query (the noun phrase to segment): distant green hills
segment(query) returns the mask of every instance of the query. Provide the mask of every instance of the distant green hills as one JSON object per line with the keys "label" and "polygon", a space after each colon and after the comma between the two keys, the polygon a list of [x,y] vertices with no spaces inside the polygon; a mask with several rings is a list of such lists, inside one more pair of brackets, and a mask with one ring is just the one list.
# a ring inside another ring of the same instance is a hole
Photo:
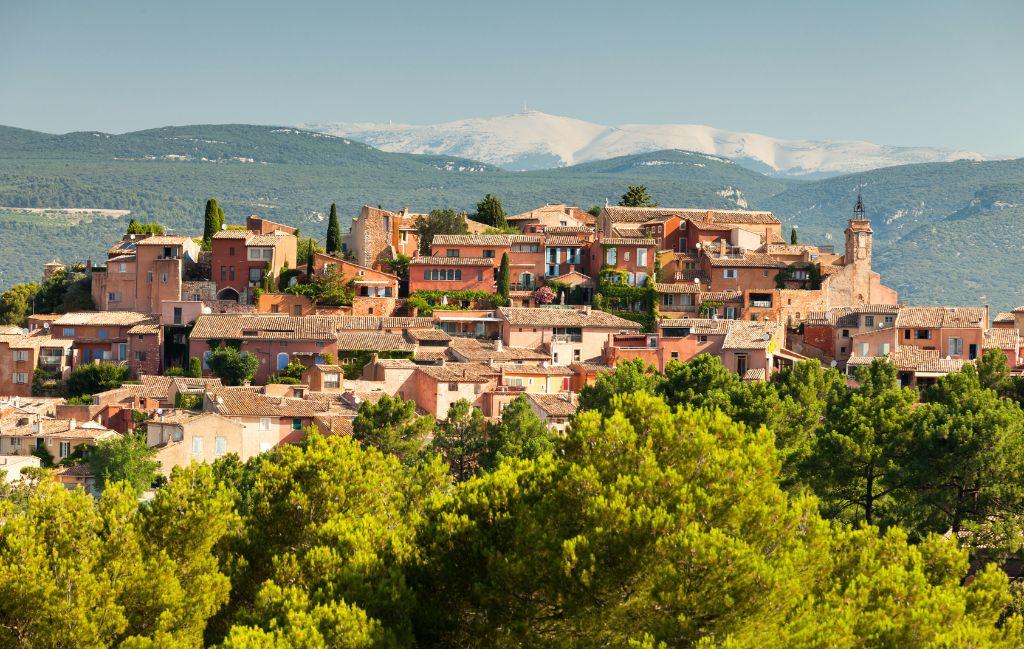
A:
{"label": "distant green hills", "polygon": [[[0,126],[0,207],[41,207],[129,209],[137,219],[158,221],[177,232],[199,231],[205,199],[215,196],[235,223],[254,212],[301,228],[304,233],[323,235],[323,214],[333,201],[344,215],[355,215],[363,204],[418,211],[447,207],[470,211],[486,192],[499,195],[510,212],[526,210],[547,202],[570,202],[584,207],[616,200],[628,184],[645,184],[659,204],[686,207],[771,209],[787,224],[798,224],[802,240],[841,245],[842,231],[860,186],[876,231],[876,265],[886,281],[914,302],[977,303],[983,293],[995,310],[1024,302],[1024,273],[1016,259],[1024,241],[1014,242],[1023,209],[1024,161],[935,163],[894,167],[815,181],[797,181],[769,177],[719,157],[683,151],[658,151],[544,171],[510,172],[463,158],[388,153],[352,140],[290,128],[242,125],[201,125],[162,128],[118,135],[90,132],[53,135]],[[42,258],[56,256],[66,260],[98,259],[125,224],[105,217],[66,220],[59,217],[0,211],[0,287],[39,277]]]}

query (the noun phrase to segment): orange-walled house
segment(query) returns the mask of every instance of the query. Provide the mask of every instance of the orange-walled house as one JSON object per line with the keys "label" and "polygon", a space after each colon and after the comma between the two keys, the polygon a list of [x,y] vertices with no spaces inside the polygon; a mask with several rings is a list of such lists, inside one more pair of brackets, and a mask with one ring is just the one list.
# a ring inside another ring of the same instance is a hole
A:
{"label": "orange-walled house", "polygon": [[901,307],[896,319],[897,338],[900,346],[913,346],[921,349],[938,351],[940,357],[964,360],[972,360],[979,357],[984,344],[985,331],[988,327],[989,317],[988,307]]}
{"label": "orange-walled house", "polygon": [[416,257],[411,260],[409,266],[409,287],[410,293],[420,290],[431,290],[446,291],[467,290],[484,291],[490,293],[496,292],[494,259],[486,258],[454,257],[438,257]]}
{"label": "orange-walled house", "polygon": [[608,237],[599,239],[597,243],[591,247],[590,258],[590,267],[591,275],[596,277],[602,268],[613,268],[627,273],[626,282],[633,286],[643,286],[647,278],[653,275],[657,243],[656,239],[644,238],[628,238]]}
{"label": "orange-walled house", "polygon": [[503,255],[509,254],[510,282],[513,291],[528,291],[537,288],[544,273],[544,238],[539,235],[478,234],[476,235],[437,235],[432,242],[432,254],[434,258],[456,258],[490,259],[493,268],[499,268]]}
{"label": "orange-walled house", "polygon": [[[417,367],[413,375],[399,388],[399,394],[405,399],[415,401],[418,407],[438,419],[445,419],[451,405],[461,399],[465,399],[473,406],[483,409],[487,393],[497,386],[499,372],[488,365],[480,363],[445,363],[440,365],[425,365]],[[485,410],[484,415],[493,416]]]}
{"label": "orange-walled house", "polygon": [[198,259],[200,249],[199,244],[189,237],[177,235],[156,235],[152,236],[129,235],[111,250],[105,267],[93,267],[91,289],[94,302],[98,310],[111,311],[137,311],[152,315],[159,314],[163,300],[181,300],[183,272],[187,264],[194,264]]}
{"label": "orange-walled house", "polygon": [[350,261],[321,253],[316,253],[314,259],[314,274],[321,275],[328,273],[338,275],[342,281],[354,281],[355,293],[350,311],[350,315],[389,315],[394,311],[399,291],[399,278],[395,275],[356,264]]}
{"label": "orange-walled house", "polygon": [[580,309],[570,308],[536,308],[502,307],[497,310],[497,316],[502,319],[502,340],[506,347],[535,349],[542,346],[550,351],[552,365],[568,365],[575,362],[584,362],[602,358],[609,334],[636,331],[642,328],[636,323],[605,312],[585,307]]}
{"label": "orange-walled house", "polygon": [[71,370],[73,341],[57,338],[47,334],[42,329],[26,334],[0,334],[0,396],[31,396],[33,379],[37,369],[41,369],[60,379],[66,379]]}
{"label": "orange-walled house", "polygon": [[73,341],[75,353],[74,365],[86,364],[98,361],[128,362],[130,357],[129,330],[138,325],[152,322],[149,316],[143,313],[120,311],[107,311],[65,313],[51,322],[50,334],[54,337]]}
{"label": "orange-walled house", "polygon": [[254,290],[268,274],[277,278],[285,268],[295,269],[297,261],[297,239],[294,233],[295,229],[256,217],[250,217],[246,225],[257,229],[234,230],[226,229],[214,234],[211,245],[211,278],[216,284],[218,299],[227,299],[249,303]]}
{"label": "orange-walled house", "polygon": [[999,349],[1006,355],[1008,368],[1013,369],[1017,368],[1020,362],[1021,338],[1019,334],[1015,329],[1009,328],[998,328],[994,327],[989,329],[985,332],[985,338],[982,350],[987,351],[991,349]]}
{"label": "orange-walled house", "polygon": [[186,467],[194,461],[210,464],[229,453],[235,453],[243,463],[258,454],[263,446],[276,443],[277,431],[262,436],[247,434],[242,423],[211,412],[196,412],[185,410],[173,410],[159,414],[147,421],[147,445],[156,450],[156,458],[160,463],[159,471],[164,477],[169,477],[174,467]]}
{"label": "orange-walled house", "polygon": [[526,212],[505,217],[509,224],[519,228],[525,233],[537,233],[546,232],[551,228],[588,227],[594,224],[594,216],[578,207],[559,203],[552,203]]}

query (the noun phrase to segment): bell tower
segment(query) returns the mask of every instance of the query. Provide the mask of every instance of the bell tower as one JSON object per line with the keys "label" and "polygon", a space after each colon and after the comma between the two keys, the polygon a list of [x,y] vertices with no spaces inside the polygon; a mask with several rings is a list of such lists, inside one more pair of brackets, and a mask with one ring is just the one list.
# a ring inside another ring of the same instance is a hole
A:
{"label": "bell tower", "polygon": [[865,262],[870,266],[873,231],[870,226],[870,222],[866,215],[861,193],[858,191],[857,201],[854,210],[853,218],[848,221],[848,225],[844,232],[845,236],[845,261],[847,265],[859,262]]}

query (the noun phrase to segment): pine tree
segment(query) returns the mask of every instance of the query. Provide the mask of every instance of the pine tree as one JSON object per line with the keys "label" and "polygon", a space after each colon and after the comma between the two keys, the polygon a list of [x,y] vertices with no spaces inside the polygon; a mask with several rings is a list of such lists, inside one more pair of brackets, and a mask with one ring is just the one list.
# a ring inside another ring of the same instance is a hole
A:
{"label": "pine tree", "polygon": [[797,229],[795,225],[791,227],[790,243],[794,245],[798,244],[798,240]]}
{"label": "pine tree", "polygon": [[341,236],[336,204],[331,203],[329,221],[326,242],[326,253],[330,255],[335,255],[341,251]]}
{"label": "pine tree", "polygon": [[657,207],[657,203],[654,203],[645,185],[629,185],[626,193],[622,195],[619,206],[632,207]]}
{"label": "pine tree", "polygon": [[143,233],[143,229],[136,220],[135,218],[131,218],[126,230],[127,234],[139,234]]}
{"label": "pine tree", "polygon": [[508,253],[503,253],[497,277],[497,293],[502,299],[503,306],[510,304],[510,290],[511,278],[510,263]]}
{"label": "pine tree", "polygon": [[498,229],[508,228],[508,223],[505,212],[499,198],[492,194],[487,194],[477,205],[476,221],[480,222]]}

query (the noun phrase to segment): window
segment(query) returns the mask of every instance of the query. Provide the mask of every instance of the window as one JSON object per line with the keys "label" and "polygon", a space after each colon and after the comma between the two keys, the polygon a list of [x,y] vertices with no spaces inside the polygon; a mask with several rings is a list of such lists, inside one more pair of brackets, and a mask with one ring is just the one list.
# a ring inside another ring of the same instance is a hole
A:
{"label": "window", "polygon": [[226,266],[221,265],[220,270],[220,277],[222,281],[226,281],[227,277],[227,271]]}
{"label": "window", "polygon": [[736,372],[741,376],[745,375],[747,368],[747,356],[744,354],[736,354]]}
{"label": "window", "polygon": [[875,325],[874,316],[872,315],[866,315],[864,319],[864,326],[867,327],[872,327]]}
{"label": "window", "polygon": [[630,252],[628,251],[624,251],[623,258],[624,262],[629,262],[630,260]]}
{"label": "window", "polygon": [[264,431],[269,431],[271,428],[271,419],[267,417],[262,417],[264,418],[260,418],[259,425],[259,430]]}
{"label": "window", "polygon": [[931,340],[931,331],[927,329],[917,329],[915,332],[915,338],[919,340]]}
{"label": "window", "polygon": [[637,249],[637,264],[641,266],[647,266],[647,249]]}
{"label": "window", "polygon": [[202,447],[202,437],[194,436],[192,440],[192,451],[193,455],[202,455],[203,450]]}
{"label": "window", "polygon": [[117,359],[122,361],[127,359],[128,355],[128,343],[118,343],[117,352]]}
{"label": "window", "polygon": [[637,272],[635,280],[637,286],[644,286],[648,277],[646,272]]}
{"label": "window", "polygon": [[884,322],[889,325],[890,325],[894,323],[894,316],[885,316],[884,318]]}
{"label": "window", "polygon": [[954,356],[963,355],[963,339],[958,337],[951,337],[949,340],[949,355]]}
{"label": "window", "polygon": [[477,273],[477,281],[482,281],[483,279],[483,272],[482,270],[478,270]]}
{"label": "window", "polygon": [[24,372],[17,372],[13,374],[13,382],[16,384],[28,384],[28,374]]}
{"label": "window", "polygon": [[725,308],[725,318],[730,320],[735,319],[737,315],[737,311],[736,307],[731,306]]}
{"label": "window", "polygon": [[117,292],[108,292],[108,302],[117,302],[121,301],[121,294]]}
{"label": "window", "polygon": [[62,331],[62,335],[65,337],[74,337],[75,335],[75,329],[70,327],[65,327]]}
{"label": "window", "polygon": [[672,306],[674,302],[672,294],[663,294],[662,297],[664,306]]}
{"label": "window", "polygon": [[216,455],[220,456],[226,454],[227,448],[226,438],[222,436],[215,436],[215,451]]}
{"label": "window", "polygon": [[202,363],[203,369],[209,370],[208,361],[209,356],[214,352],[210,351],[205,351],[202,355]]}
{"label": "window", "polygon": [[161,283],[167,283],[169,278],[169,276],[167,272],[162,272],[160,276],[161,278]]}
{"label": "window", "polygon": [[493,250],[484,250],[483,253],[483,257],[489,259],[493,259],[495,256],[495,251]]}
{"label": "window", "polygon": [[848,329],[843,329],[842,332],[842,336],[846,338],[849,338],[850,336],[850,330]]}
{"label": "window", "polygon": [[287,353],[282,352],[277,355],[277,369],[282,370],[286,368],[289,361],[289,357]]}
{"label": "window", "polygon": [[450,392],[454,392],[458,390],[458,383],[449,383],[448,386],[448,391]]}
{"label": "window", "polygon": [[679,352],[675,351],[674,351],[670,353],[670,358],[674,360],[678,360],[679,358]]}
{"label": "window", "polygon": [[573,361],[576,362],[580,362],[581,360],[581,350],[577,348],[573,350]]}
{"label": "window", "polygon": [[708,341],[708,336],[704,335],[698,335],[698,342],[701,343],[707,343]]}
{"label": "window", "polygon": [[890,344],[886,342],[879,345],[879,355],[885,356],[889,354],[890,350]]}
{"label": "window", "polygon": [[869,346],[867,342],[859,343],[857,347],[859,351],[858,354],[861,356],[868,356],[869,350]]}
{"label": "window", "polygon": [[[248,272],[248,280],[253,283],[258,283],[262,281],[263,275],[262,269],[258,268],[250,268]],[[232,269],[231,277],[234,279],[233,267]]]}
{"label": "window", "polygon": [[127,265],[124,263],[120,263],[118,266],[118,271],[121,273],[126,273],[127,271]]}
{"label": "window", "polygon": [[173,323],[177,325],[183,324],[182,323],[183,312],[181,307],[173,307]]}
{"label": "window", "polygon": [[64,458],[68,457],[71,453],[71,443],[67,441],[61,441],[59,444],[59,457]]}
{"label": "window", "polygon": [[728,279],[735,279],[738,277],[738,273],[736,269],[732,268],[727,268],[729,269],[724,269],[723,274],[723,278]]}
{"label": "window", "polygon": [[323,373],[324,387],[327,389],[336,389],[340,387],[340,374],[336,373]]}
{"label": "window", "polygon": [[147,283],[153,283],[154,277],[154,275],[152,271],[147,271]]}
{"label": "window", "polygon": [[273,257],[273,248],[248,248],[248,260],[252,261],[271,260]]}
{"label": "window", "polygon": [[446,252],[446,257],[451,258],[456,258],[460,257],[460,251],[457,249],[447,249]]}
{"label": "window", "polygon": [[108,336],[107,331],[104,329],[99,329],[98,332],[98,338],[102,340],[106,339]]}
{"label": "window", "polygon": [[137,362],[141,362],[146,360],[146,353],[141,351],[135,351],[134,354],[134,358]]}
{"label": "window", "polygon": [[617,262],[617,249],[613,247],[606,249],[606,263],[609,265],[615,265]]}
{"label": "window", "polygon": [[28,360],[28,350],[14,350],[14,358],[15,362],[24,362]]}
{"label": "window", "polygon": [[293,418],[291,427],[292,431],[302,431],[302,418]]}

